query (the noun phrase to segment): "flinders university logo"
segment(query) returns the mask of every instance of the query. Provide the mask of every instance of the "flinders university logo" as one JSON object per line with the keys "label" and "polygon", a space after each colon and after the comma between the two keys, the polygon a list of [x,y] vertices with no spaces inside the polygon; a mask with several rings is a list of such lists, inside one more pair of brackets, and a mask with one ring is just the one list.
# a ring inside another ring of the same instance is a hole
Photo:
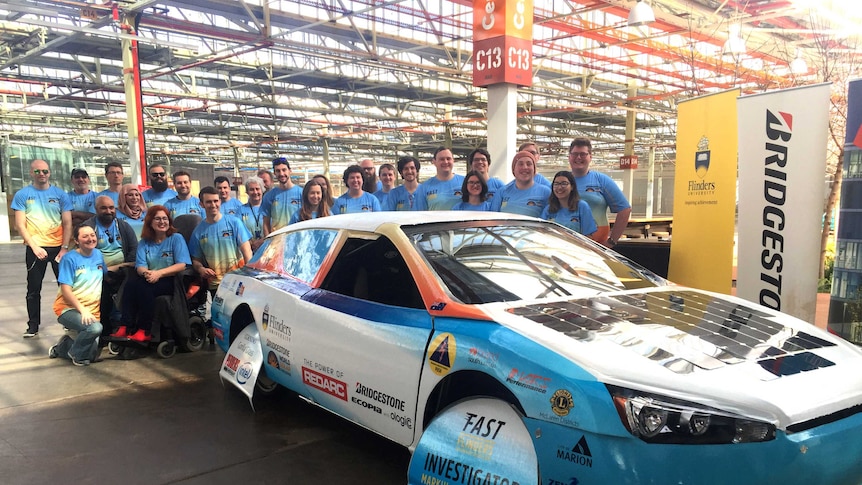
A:
{"label": "flinders university logo", "polygon": [[711,153],[709,147],[709,139],[704,135],[698,140],[697,149],[695,153],[694,162],[695,174],[699,180],[688,180],[688,192],[689,196],[694,196],[713,195],[715,190],[715,183],[710,181],[704,180],[708,173],[710,165]]}
{"label": "flinders university logo", "polygon": [[695,154],[695,171],[698,177],[701,179],[705,177],[709,169],[710,161],[709,139],[705,136],[702,136],[697,145],[697,150]]}

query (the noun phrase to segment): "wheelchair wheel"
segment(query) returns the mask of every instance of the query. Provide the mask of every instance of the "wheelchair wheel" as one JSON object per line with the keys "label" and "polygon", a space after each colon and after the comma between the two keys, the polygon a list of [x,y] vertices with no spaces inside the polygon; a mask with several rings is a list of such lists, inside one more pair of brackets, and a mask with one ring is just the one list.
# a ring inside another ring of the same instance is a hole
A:
{"label": "wheelchair wheel", "polygon": [[183,344],[183,346],[186,351],[193,352],[201,350],[206,342],[207,336],[207,330],[205,322],[198,316],[191,316],[189,319],[189,326],[190,336]]}
{"label": "wheelchair wheel", "polygon": [[122,351],[122,347],[118,344],[114,342],[109,342],[107,348],[108,346],[108,350],[111,355],[118,355]]}
{"label": "wheelchair wheel", "polygon": [[176,352],[176,345],[171,341],[164,341],[160,342],[156,349],[157,353],[161,358],[166,359],[170,358],[174,356]]}

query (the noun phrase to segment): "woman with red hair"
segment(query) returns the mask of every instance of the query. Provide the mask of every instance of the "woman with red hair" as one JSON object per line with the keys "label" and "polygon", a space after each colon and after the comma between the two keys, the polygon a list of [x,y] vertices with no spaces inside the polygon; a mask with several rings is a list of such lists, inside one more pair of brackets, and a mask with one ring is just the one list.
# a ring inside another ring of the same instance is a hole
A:
{"label": "woman with red hair", "polygon": [[174,277],[192,263],[186,242],[173,226],[168,209],[158,204],[148,208],[144,221],[141,238],[137,249],[135,267],[138,277],[130,277],[125,286],[122,301],[122,326],[111,337],[127,337],[131,340],[142,342],[149,341],[153,322],[155,300],[157,296],[170,295],[174,292]]}

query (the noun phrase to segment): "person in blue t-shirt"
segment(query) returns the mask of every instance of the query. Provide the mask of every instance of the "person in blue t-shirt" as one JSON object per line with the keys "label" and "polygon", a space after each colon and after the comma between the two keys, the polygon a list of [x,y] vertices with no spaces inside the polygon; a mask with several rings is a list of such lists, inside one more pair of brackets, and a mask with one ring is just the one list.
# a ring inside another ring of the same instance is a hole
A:
{"label": "person in blue t-shirt", "polygon": [[118,206],[119,200],[119,193],[124,181],[124,172],[123,165],[119,162],[113,161],[107,163],[105,167],[105,177],[109,187],[96,195],[98,196],[104,195],[111,197],[114,203],[115,207]]}
{"label": "person in blue t-shirt", "polygon": [[342,195],[336,199],[332,209],[332,215],[342,214],[368,212],[380,211],[381,209],[379,200],[373,195],[363,190],[364,179],[363,178],[363,169],[358,165],[351,165],[344,170],[343,181],[348,188],[348,192]]}
{"label": "person in blue t-shirt", "polygon": [[149,180],[151,187],[141,194],[146,207],[150,207],[156,205],[163,205],[169,200],[177,195],[176,191],[169,188],[167,174],[165,167],[160,164],[155,164],[149,167],[148,172]]}
{"label": "person in blue t-shirt", "polygon": [[174,290],[174,278],[191,263],[188,247],[182,235],[176,232],[167,207],[156,205],[149,208],[144,219],[142,234],[136,251],[135,270],[137,277],[131,276],[127,279],[122,298],[122,325],[110,336],[119,338],[126,337],[133,341],[144,342],[149,341],[153,324],[155,300],[158,296],[172,295]]}
{"label": "person in blue t-shirt", "polygon": [[579,197],[574,176],[570,171],[560,171],[555,174],[552,184],[552,194],[549,198],[548,204],[542,212],[541,219],[550,220],[589,237],[598,229],[589,205]]}
{"label": "person in blue t-shirt", "polygon": [[490,211],[490,203],[487,199],[488,188],[482,176],[479,172],[470,170],[465,176],[462,188],[462,201],[453,206],[452,210],[461,211]]}
{"label": "person in blue t-shirt", "polygon": [[400,157],[397,163],[397,169],[403,181],[401,185],[391,190],[387,202],[387,206],[383,210],[394,211],[407,211],[412,210],[415,198],[415,193],[419,186],[418,175],[420,168],[420,164],[419,160],[411,156]]}
{"label": "person in blue t-shirt", "polygon": [[494,177],[490,177],[490,172],[491,156],[489,152],[482,148],[478,148],[469,153],[467,160],[467,171],[473,170],[478,173],[483,179],[487,188],[487,193],[486,200],[491,201],[495,194],[505,186],[504,182],[498,178]]}
{"label": "person in blue t-shirt", "polygon": [[538,165],[541,155],[538,145],[532,141],[526,141],[519,146],[518,151],[526,151],[533,154],[536,158],[537,172],[534,177],[534,181],[539,184],[547,186],[550,188],[551,184],[549,180],[538,172]]}
{"label": "person in blue t-shirt", "polygon": [[240,211],[240,218],[248,230],[251,235],[250,245],[253,253],[263,242],[263,216],[261,210],[262,197],[264,193],[265,183],[263,179],[257,176],[251,176],[244,183],[248,200],[247,203],[243,204]]}
{"label": "person in blue t-shirt", "polygon": [[461,189],[464,177],[454,173],[454,158],[450,149],[443,147],[435,149],[433,162],[437,172],[435,176],[421,183],[415,194],[413,210],[420,211],[433,210],[451,210],[454,205],[461,201],[462,194]]}
{"label": "person in blue t-shirt", "polygon": [[330,215],[329,208],[323,200],[324,188],[319,179],[313,178],[305,184],[302,194],[302,208],[292,216],[290,224],[306,220],[329,216]]}
{"label": "person in blue t-shirt", "polygon": [[204,187],[200,192],[199,197],[206,212],[206,218],[195,229],[189,241],[189,250],[195,271],[207,281],[211,296],[214,295],[225,274],[235,269],[241,268],[247,262],[251,260],[252,254],[250,243],[251,235],[239,217],[224,216],[220,210],[220,199],[215,188],[211,187]]}
{"label": "person in blue t-shirt", "polygon": [[379,168],[378,172],[379,182],[381,185],[381,189],[374,192],[373,195],[379,199],[382,210],[388,210],[388,198],[394,188],[395,178],[395,168],[392,164],[384,163]]}
{"label": "person in blue t-shirt", "polygon": [[551,191],[549,187],[535,182],[536,166],[536,156],[524,150],[516,154],[512,162],[512,170],[515,180],[504,187],[491,201],[491,210],[526,215],[538,218],[547,204]]}
{"label": "person in blue t-shirt", "polygon": [[182,171],[178,171],[173,174],[174,187],[177,193],[177,196],[167,201],[164,205],[169,211],[171,218],[174,219],[181,215],[193,215],[202,216],[202,209],[199,199],[191,194],[191,176],[188,172]]}
{"label": "person in blue t-shirt", "polygon": [[68,192],[72,206],[72,220],[73,226],[77,226],[85,220],[90,218],[96,213],[95,204],[96,193],[90,189],[90,180],[87,171],[81,168],[74,168],[71,172],[71,179],[73,190]]}
{"label": "person in blue t-shirt", "polygon": [[226,176],[219,176],[214,179],[214,186],[218,193],[220,200],[220,209],[222,214],[234,217],[241,217],[241,212],[242,204],[238,199],[233,197],[230,182]]}
{"label": "person in blue t-shirt", "polygon": [[300,209],[302,188],[293,183],[291,177],[292,172],[289,163],[285,157],[280,157],[273,160],[273,172],[279,184],[266,192],[262,198],[261,208],[264,219],[264,236],[289,224],[292,215]]}
{"label": "person in blue t-shirt", "polygon": [[[631,215],[631,206],[618,186],[610,177],[605,174],[589,170],[592,158],[592,147],[590,139],[579,137],[573,140],[569,148],[569,163],[576,181],[579,196],[589,204],[598,227],[592,238],[599,243],[612,248],[623,234],[625,230]],[[617,214],[611,230],[607,215],[608,209]]]}
{"label": "person in blue t-shirt", "polygon": [[135,233],[136,237],[140,240],[144,225],[144,221],[146,214],[146,208],[141,194],[136,184],[124,184],[120,191],[119,200],[120,201],[117,207],[116,218],[123,220],[131,226]]}

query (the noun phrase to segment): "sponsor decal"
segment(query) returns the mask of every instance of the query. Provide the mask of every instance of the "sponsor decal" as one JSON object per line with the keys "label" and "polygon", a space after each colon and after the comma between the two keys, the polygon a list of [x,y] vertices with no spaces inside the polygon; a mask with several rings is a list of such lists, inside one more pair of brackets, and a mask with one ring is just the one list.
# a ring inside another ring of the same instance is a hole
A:
{"label": "sponsor decal", "polygon": [[292,332],[292,328],[286,324],[285,320],[270,312],[269,304],[266,304],[261,319],[261,325],[263,330],[273,334],[286,342],[290,342]]}
{"label": "sponsor decal", "polygon": [[548,479],[547,485],[577,485],[580,483],[578,479],[574,477],[562,481],[551,478]]}
{"label": "sponsor decal", "polygon": [[382,408],[359,398],[355,396],[351,396],[351,402],[378,414],[382,414]]}
{"label": "sponsor decal", "polygon": [[347,400],[347,387],[346,383],[311,369],[304,366],[302,368],[302,378],[304,383],[312,387],[322,391],[346,402]]}
{"label": "sponsor decal", "polygon": [[552,396],[550,400],[552,407],[552,411],[558,416],[562,417],[568,415],[570,410],[574,406],[572,394],[568,391],[563,389],[558,389]]}
{"label": "sponsor decal", "polygon": [[457,439],[456,445],[456,449],[463,454],[477,458],[486,461],[490,460],[493,456],[495,441],[499,432],[507,422],[469,412],[465,414],[465,421],[462,430]]}
{"label": "sponsor decal", "polygon": [[781,274],[783,269],[785,213],[781,207],[787,202],[787,176],[785,168],[790,155],[788,144],[792,136],[793,115],[782,111],[776,114],[767,109],[766,118],[765,135],[771,142],[764,143],[767,154],[764,160],[764,184],[763,191],[764,201],[762,218],[763,224],[761,240],[762,249],[760,261],[761,265],[760,281],[765,283],[759,294],[759,304],[780,311],[783,279]]}
{"label": "sponsor decal", "polygon": [[480,365],[494,369],[497,369],[499,355],[498,353],[494,353],[483,350],[476,347],[471,347],[468,351],[468,362],[478,365]]}
{"label": "sponsor decal", "polygon": [[431,369],[437,376],[444,376],[450,371],[456,356],[457,347],[454,335],[448,333],[444,333],[439,335],[434,339],[429,347],[428,361]]}
{"label": "sponsor decal", "polygon": [[696,176],[701,180],[688,180],[688,192],[689,196],[695,195],[700,196],[711,196],[715,194],[716,184],[708,180],[704,180],[708,173],[710,164],[711,154],[709,147],[709,140],[706,136],[702,136],[697,145],[697,150],[695,154],[694,164]]}
{"label": "sponsor decal", "polygon": [[235,374],[240,362],[236,356],[232,354],[228,354],[225,364],[224,369],[227,372],[231,375],[235,375]]}
{"label": "sponsor decal", "polygon": [[357,381],[354,391],[358,395],[363,396],[382,404],[396,409],[403,412],[405,408],[405,404],[403,400],[394,397],[364,385]]}
{"label": "sponsor decal", "polygon": [[544,394],[546,393],[548,384],[552,379],[536,374],[520,372],[517,368],[512,368],[506,380],[508,383]]}
{"label": "sponsor decal", "polygon": [[[521,485],[519,481],[477,467],[432,453],[426,453],[423,469],[432,474],[422,473],[420,482],[425,485],[442,485],[458,483],[469,484]],[[434,475],[444,479],[437,478]]]}
{"label": "sponsor decal", "polygon": [[338,378],[343,378],[344,372],[335,369],[327,365],[315,362],[308,359],[303,359],[303,365],[307,367],[312,368],[317,371],[329,375],[334,376]]}
{"label": "sponsor decal", "polygon": [[235,294],[237,296],[242,296],[244,292],[245,288],[242,282],[239,282],[236,289]]}
{"label": "sponsor decal", "polygon": [[496,418],[490,418],[473,413],[465,413],[465,423],[462,432],[467,432],[481,437],[490,438],[491,440],[495,440],[502,427],[506,425],[506,422],[497,420]]}
{"label": "sponsor decal", "polygon": [[251,362],[244,362],[238,369],[236,373],[236,379],[239,384],[245,384],[252,375],[253,373],[253,368]]}
{"label": "sponsor decal", "polygon": [[592,467],[592,456],[585,436],[582,435],[579,441],[570,449],[567,447],[560,447],[557,451],[556,458],[590,468]]}

